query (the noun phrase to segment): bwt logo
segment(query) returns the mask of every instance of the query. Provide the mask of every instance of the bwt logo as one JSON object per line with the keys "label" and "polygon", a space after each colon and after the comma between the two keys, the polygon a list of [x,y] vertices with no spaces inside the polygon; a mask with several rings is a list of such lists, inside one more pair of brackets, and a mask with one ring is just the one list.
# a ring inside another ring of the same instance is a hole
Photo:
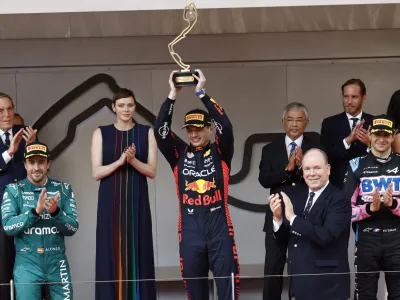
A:
{"label": "bwt logo", "polygon": [[205,195],[198,195],[198,197],[194,198],[190,198],[187,194],[183,194],[183,204],[191,205],[202,206],[202,205],[207,206],[211,204],[215,203],[222,200],[221,194],[220,190],[216,190],[214,195],[213,196]]}
{"label": "bwt logo", "polygon": [[361,184],[360,182],[362,194],[372,193],[377,187],[380,192],[381,192],[385,191],[389,186],[392,182],[393,184],[393,191],[395,192],[399,192],[400,190],[400,178],[399,176],[395,177],[387,176],[382,176],[378,177],[373,177],[365,178],[361,179]]}

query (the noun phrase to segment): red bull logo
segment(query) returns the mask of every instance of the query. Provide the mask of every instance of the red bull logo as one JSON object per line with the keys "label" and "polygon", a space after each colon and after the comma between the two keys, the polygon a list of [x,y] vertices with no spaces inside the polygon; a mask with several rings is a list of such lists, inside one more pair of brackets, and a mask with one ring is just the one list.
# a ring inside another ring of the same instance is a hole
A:
{"label": "red bull logo", "polygon": [[212,188],[216,188],[215,184],[215,180],[214,178],[212,182],[201,179],[195,181],[190,183],[186,180],[185,183],[186,186],[185,191],[190,191],[188,190],[194,191],[200,194],[202,194],[208,191]]}
{"label": "red bull logo", "polygon": [[221,192],[220,190],[216,190],[214,195],[213,196],[207,195],[199,195],[195,198],[190,198],[187,194],[183,194],[183,204],[194,205],[199,206],[203,206],[201,205],[207,206],[211,204],[215,203],[222,200]]}

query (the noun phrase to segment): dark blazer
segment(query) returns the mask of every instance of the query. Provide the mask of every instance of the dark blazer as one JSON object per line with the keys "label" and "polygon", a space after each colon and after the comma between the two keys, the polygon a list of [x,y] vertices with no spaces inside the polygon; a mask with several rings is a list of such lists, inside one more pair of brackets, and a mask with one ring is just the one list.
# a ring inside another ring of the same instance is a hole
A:
{"label": "dark blazer", "polygon": [[[2,154],[6,149],[4,143],[0,137],[0,206],[3,198],[3,192],[5,185],[10,184],[8,183],[16,182],[26,177],[26,171],[24,166],[24,162],[23,155],[25,147],[25,141],[23,138],[21,141],[18,149],[11,160],[7,165],[3,158]],[[20,129],[26,127],[19,125],[14,125],[12,129],[13,137]],[[1,217],[0,222],[1,224]]]}
{"label": "dark blazer", "polygon": [[274,236],[279,240],[288,240],[288,271],[289,275],[304,274],[337,273],[348,273],[344,274],[313,276],[290,276],[290,287],[292,295],[297,300],[344,300],[350,298],[350,281],[348,255],[348,245],[351,221],[351,203],[345,193],[332,185],[328,185],[316,201],[310,211],[306,220],[301,217],[307,200],[307,196],[301,201],[293,202],[294,211],[297,216],[294,220],[292,226],[285,220]]}
{"label": "dark blazer", "polygon": [[[362,156],[366,153],[367,146],[357,140],[353,142],[347,151],[342,140],[349,135],[351,130],[348,119],[345,112],[339,114],[329,117],[323,120],[321,130],[321,144],[326,148],[329,161],[331,167],[330,182],[341,190],[342,188],[344,179],[348,166],[349,161],[357,157]],[[372,123],[373,116],[363,112],[361,118],[365,120],[364,127],[366,130]]]}
{"label": "dark blazer", "polygon": [[[262,156],[259,167],[259,176],[258,180],[263,187],[270,190],[270,195],[282,191],[283,191],[292,199],[299,196],[301,197],[308,193],[308,188],[306,185],[302,176],[302,172],[297,170],[289,175],[285,171],[286,166],[288,163],[288,158],[284,135],[283,137],[264,146],[262,150]],[[318,148],[324,150],[322,145],[320,145],[318,140],[316,141],[311,139],[304,135],[302,144],[301,146],[303,153],[312,148]],[[272,224],[272,213],[268,206],[263,230],[272,234],[273,229]]]}

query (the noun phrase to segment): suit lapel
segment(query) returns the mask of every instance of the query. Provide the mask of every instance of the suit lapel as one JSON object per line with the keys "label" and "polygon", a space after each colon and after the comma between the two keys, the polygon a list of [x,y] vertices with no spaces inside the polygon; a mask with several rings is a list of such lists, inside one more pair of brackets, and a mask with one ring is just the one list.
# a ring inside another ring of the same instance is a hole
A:
{"label": "suit lapel", "polygon": [[303,140],[301,146],[301,147],[303,154],[310,148],[309,145],[311,143],[311,139],[307,138],[303,133]]}
{"label": "suit lapel", "polygon": [[341,120],[340,125],[340,127],[341,125],[343,129],[342,129],[343,131],[346,135],[347,136],[350,134],[351,130],[349,123],[349,121],[345,112],[344,111],[341,115],[342,122]]}
{"label": "suit lapel", "polygon": [[283,141],[280,143],[279,144],[277,153],[276,153],[278,157],[277,156],[277,161],[280,161],[284,163],[284,165],[287,165],[289,161],[288,160],[287,150],[285,141],[285,137],[284,135]]}
{"label": "suit lapel", "polygon": [[362,112],[361,120],[362,119],[366,120],[365,121],[363,128],[366,129],[368,129],[369,125],[371,125],[372,121],[370,117],[366,113]]}
{"label": "suit lapel", "polygon": [[2,153],[6,150],[2,137],[0,137],[0,153]]}
{"label": "suit lapel", "polygon": [[318,215],[319,213],[326,205],[327,204],[325,200],[329,195],[330,194],[331,184],[329,183],[327,187],[325,189],[317,199],[309,212],[308,217],[306,218],[311,219],[314,215]]}

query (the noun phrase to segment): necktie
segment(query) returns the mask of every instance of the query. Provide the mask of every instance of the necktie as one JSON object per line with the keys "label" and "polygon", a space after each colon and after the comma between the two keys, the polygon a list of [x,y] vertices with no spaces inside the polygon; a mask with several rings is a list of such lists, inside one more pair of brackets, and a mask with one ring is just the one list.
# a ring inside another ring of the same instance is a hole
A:
{"label": "necktie", "polygon": [[308,201],[304,210],[303,215],[303,219],[307,219],[306,218],[308,215],[311,208],[313,202],[313,198],[315,194],[314,192],[310,192]]}
{"label": "necktie", "polygon": [[290,151],[289,158],[292,156],[295,149],[297,145],[295,142],[292,142],[288,145],[291,146]]}
{"label": "necktie", "polygon": [[357,118],[352,118],[351,117],[352,123],[353,121],[351,130],[353,130],[357,124],[358,120],[360,119]]}
{"label": "necktie", "polygon": [[8,132],[3,133],[5,134],[5,145],[7,149],[9,148],[10,144],[10,140],[9,136],[10,138],[10,133]]}

